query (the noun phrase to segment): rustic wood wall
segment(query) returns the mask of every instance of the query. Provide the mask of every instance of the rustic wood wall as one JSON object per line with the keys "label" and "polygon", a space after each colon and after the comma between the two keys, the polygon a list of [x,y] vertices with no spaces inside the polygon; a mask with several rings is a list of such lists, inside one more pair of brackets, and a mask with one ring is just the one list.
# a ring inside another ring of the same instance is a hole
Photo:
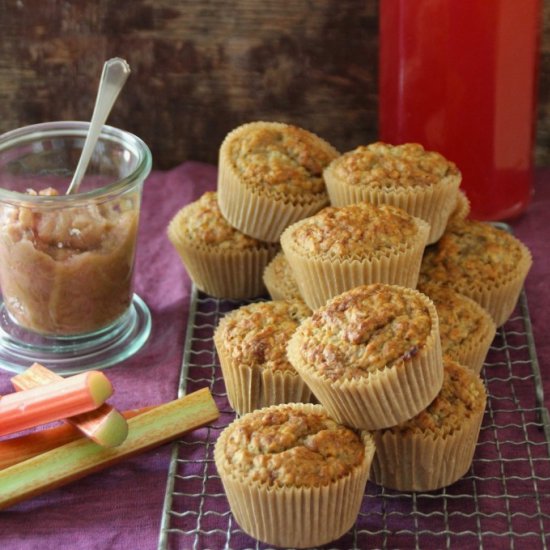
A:
{"label": "rustic wood wall", "polygon": [[[151,146],[156,168],[167,168],[188,159],[215,162],[219,145],[228,130],[243,122],[257,119],[288,121],[317,132],[343,151],[377,138],[377,28],[378,0],[97,0],[0,0],[0,133],[26,124],[52,120],[88,120],[91,115],[99,76],[104,59],[121,55],[131,64],[132,74],[113,111],[108,123],[135,132]],[[550,165],[550,6],[545,6],[541,61],[541,79],[537,134],[537,163]]]}

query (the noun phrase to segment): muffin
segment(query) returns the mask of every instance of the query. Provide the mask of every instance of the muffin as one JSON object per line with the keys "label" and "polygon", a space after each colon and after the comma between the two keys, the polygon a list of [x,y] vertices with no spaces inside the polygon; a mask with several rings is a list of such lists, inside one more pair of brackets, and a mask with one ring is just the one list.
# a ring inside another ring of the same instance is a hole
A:
{"label": "muffin", "polygon": [[287,404],[257,410],[234,421],[220,434],[214,449],[215,464],[222,481],[232,512],[237,522],[246,533],[267,544],[279,547],[302,548],[322,545],[338,538],[351,528],[358,516],[374,451],[372,436],[365,432],[360,435],[330,418],[321,406],[309,404]]}
{"label": "muffin", "polygon": [[413,418],[396,426],[374,432],[377,452],[373,462],[370,478],[376,483],[385,487],[402,491],[431,491],[450,485],[462,477],[471,466],[486,404],[486,392],[480,377],[469,369],[449,359],[444,360],[444,378],[441,391],[428,407]]}
{"label": "muffin", "polygon": [[335,206],[341,206],[362,201],[366,201],[376,204],[390,204],[402,208],[411,214],[424,220],[431,225],[427,243],[432,243],[439,239],[445,228],[449,217],[455,207],[457,191],[461,181],[461,175],[455,164],[436,152],[426,151],[420,144],[412,143],[393,145],[381,142],[376,142],[345,153],[331,162],[324,172],[326,184],[331,204]]}
{"label": "muffin", "polygon": [[455,206],[449,217],[448,224],[452,223],[454,221],[458,221],[467,219],[470,214],[471,205],[469,200],[465,192],[459,189],[456,196],[456,201]]}
{"label": "muffin", "polygon": [[298,327],[288,344],[288,358],[329,414],[342,423],[357,429],[374,430],[392,426],[411,418],[428,405],[440,390],[443,378],[442,359],[437,314],[431,299],[416,290],[392,285],[375,284],[360,286],[335,297],[316,311]]}
{"label": "muffin", "polygon": [[196,201],[182,208],[169,223],[167,231],[168,237],[181,258],[191,279],[199,289],[216,298],[239,299],[253,298],[264,294],[266,290],[262,278],[264,268],[280,249],[278,245],[262,242],[245,235],[231,226],[224,218],[219,210],[216,192],[206,192]]}
{"label": "muffin", "polygon": [[281,237],[281,245],[294,274],[301,296],[309,307],[315,309],[325,304],[328,299],[356,286],[369,283],[382,282],[416,288],[419,270],[429,228],[426,222],[410,215],[402,209],[388,205],[375,205],[364,202],[341,207],[327,207],[315,215],[295,223],[284,231]]}
{"label": "muffin", "polygon": [[496,327],[489,313],[481,306],[471,299],[458,293],[451,288],[431,283],[419,285],[418,289],[429,297],[433,302],[437,310],[442,351],[443,355],[447,355],[457,362],[472,369],[476,374],[480,372],[496,332]]}
{"label": "muffin", "polygon": [[289,402],[309,402],[313,398],[311,391],[286,358],[286,347],[289,339],[300,323],[312,313],[302,301],[272,301],[248,304],[230,312],[220,321],[214,333],[214,341],[219,358],[230,404],[237,413],[243,414],[261,407]]}
{"label": "muffin", "polygon": [[339,154],[332,146],[318,136],[299,127],[277,122],[252,122],[238,127],[227,135],[220,148],[218,172],[218,188],[220,208],[223,214],[232,225],[244,233],[262,241],[277,242],[284,228],[298,220],[310,216],[329,203],[323,176],[323,169]]}
{"label": "muffin", "polygon": [[302,300],[300,292],[292,270],[282,250],[276,255],[266,267],[264,271],[263,278],[264,283],[270,295],[273,300]]}
{"label": "muffin", "polygon": [[473,299],[489,312],[497,327],[503,325],[513,312],[527,274],[532,264],[531,252],[521,242],[508,232],[489,223],[470,220],[464,220],[451,223],[440,240],[434,245],[426,249],[423,257],[419,282],[423,284],[429,281],[448,286],[460,293]]}

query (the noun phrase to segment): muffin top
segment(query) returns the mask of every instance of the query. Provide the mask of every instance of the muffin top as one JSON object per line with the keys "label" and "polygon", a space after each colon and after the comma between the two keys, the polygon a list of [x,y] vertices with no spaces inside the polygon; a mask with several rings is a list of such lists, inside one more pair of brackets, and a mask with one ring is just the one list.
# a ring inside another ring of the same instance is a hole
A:
{"label": "muffin top", "polygon": [[271,486],[286,487],[316,487],[326,485],[345,476],[362,463],[365,455],[365,445],[358,434],[332,420],[320,406],[301,407],[291,404],[287,404],[254,411],[233,422],[226,430],[227,438],[222,452],[233,474],[252,482],[257,482]]}
{"label": "muffin top", "polygon": [[380,370],[402,364],[416,355],[425,344],[432,331],[435,309],[428,298],[418,291],[397,286],[378,283],[356,287],[329,300],[326,305],[316,310],[310,318],[305,320],[298,330],[300,346],[299,353],[303,361],[320,375],[333,381],[362,379]]}
{"label": "muffin top", "polygon": [[295,370],[286,357],[286,346],[289,339],[301,322],[311,314],[310,310],[302,301],[288,301],[280,300],[254,303],[243,306],[227,314],[220,322],[216,332],[216,342],[230,356],[233,363],[242,366],[254,366],[275,371]]}
{"label": "muffin top", "polygon": [[516,268],[529,252],[523,244],[509,233],[488,223],[470,220],[457,220],[450,224],[439,241],[425,250],[421,266],[419,282],[422,284],[428,281],[446,284],[460,291],[480,286],[496,286],[500,283],[508,280],[508,277],[516,272]]}
{"label": "muffin top", "polygon": [[488,330],[495,330],[494,324],[489,314],[477,303],[471,299],[458,293],[451,288],[433,283],[426,283],[418,286],[418,290],[425,294],[433,301],[438,315],[442,352],[451,354],[453,356],[466,346],[471,345],[472,339],[475,341],[486,335]]}
{"label": "muffin top", "polygon": [[168,227],[168,233],[170,237],[178,241],[184,240],[189,241],[195,246],[213,247],[226,250],[242,250],[264,248],[269,245],[242,233],[229,224],[222,215],[218,205],[216,192],[206,192],[198,200],[187,205],[178,212],[171,221]]}
{"label": "muffin top", "polygon": [[278,290],[279,294],[284,295],[284,298],[290,300],[302,300],[300,292],[293,272],[290,265],[282,251],[275,255],[275,256],[265,268],[263,278],[267,288],[271,292],[270,288],[275,286]]}
{"label": "muffin top", "polygon": [[285,232],[296,248],[306,255],[322,255],[332,258],[362,258],[386,253],[407,247],[409,243],[413,243],[423,232],[425,222],[416,218],[399,208],[388,205],[376,205],[364,202],[341,207],[327,207],[316,214],[292,225]]}
{"label": "muffin top", "polygon": [[449,176],[460,177],[460,173],[455,164],[436,152],[425,150],[419,143],[407,143],[400,145],[393,145],[381,142],[376,142],[366,146],[361,146],[340,156],[331,163],[330,169],[338,179],[350,185],[376,187],[374,188],[392,187],[405,188],[421,186],[429,186],[437,184]]}
{"label": "muffin top", "polygon": [[486,392],[483,384],[479,376],[471,370],[445,357],[444,362],[444,377],[442,389],[428,407],[410,420],[388,429],[395,433],[406,434],[432,434],[438,437],[445,437],[460,429],[468,419],[480,413],[485,409],[486,399]]}
{"label": "muffin top", "polygon": [[252,122],[239,127],[228,135],[222,148],[234,169],[245,184],[259,189],[270,196],[291,198],[295,202],[310,201],[312,194],[317,200],[319,195],[324,195],[326,191],[322,170],[339,154],[333,147],[316,135],[301,128],[288,124],[273,122]]}

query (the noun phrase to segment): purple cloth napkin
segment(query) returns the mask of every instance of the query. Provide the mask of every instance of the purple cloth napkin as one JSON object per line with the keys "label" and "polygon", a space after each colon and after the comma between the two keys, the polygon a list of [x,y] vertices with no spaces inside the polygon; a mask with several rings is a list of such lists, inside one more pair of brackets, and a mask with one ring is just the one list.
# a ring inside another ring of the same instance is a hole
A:
{"label": "purple cloth napkin", "polygon": [[[170,456],[170,444],[125,461],[108,469],[0,512],[0,546],[1,550],[106,549],[135,550],[156,548]],[[144,187],[136,270],[136,291],[150,307],[153,321],[151,337],[145,347],[134,357],[105,371],[115,387],[115,393],[109,402],[119,409],[135,408],[175,399],[177,392],[189,302],[190,283],[182,264],[166,235],[167,224],[180,207],[196,199],[206,190],[215,188],[216,167],[194,163],[187,163],[168,172],[152,172]],[[9,379],[12,374],[0,370],[0,395],[12,391]]]}
{"label": "purple cloth napkin", "polygon": [[[52,549],[140,550],[157,548],[171,446],[166,445],[96,474],[0,512],[0,548],[8,550]],[[138,355],[106,371],[116,390],[110,402],[121,409],[138,407],[167,401],[176,397],[189,303],[190,283],[183,267],[166,236],[168,222],[180,207],[196,199],[205,191],[216,189],[216,167],[189,162],[168,172],[153,172],[145,185],[137,262],[136,291],[147,302],[153,317],[153,331],[148,344]],[[550,346],[547,331],[550,321],[550,300],[546,288],[550,279],[549,237],[547,214],[550,210],[550,169],[537,174],[535,199],[527,214],[512,223],[515,233],[533,251],[534,267],[525,282],[546,397],[546,406],[550,403]],[[0,371],[0,394],[11,392],[10,374]]]}

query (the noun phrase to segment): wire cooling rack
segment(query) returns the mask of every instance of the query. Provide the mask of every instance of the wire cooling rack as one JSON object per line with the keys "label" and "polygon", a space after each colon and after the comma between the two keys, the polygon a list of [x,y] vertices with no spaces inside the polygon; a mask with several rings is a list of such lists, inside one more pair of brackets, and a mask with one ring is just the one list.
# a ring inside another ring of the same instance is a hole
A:
{"label": "wire cooling rack", "polygon": [[[428,549],[545,549],[550,547],[550,420],[544,405],[541,377],[535,349],[526,297],[522,293],[516,310],[505,326],[499,329],[487,357],[482,373],[490,396],[472,466],[464,477],[449,487],[428,493],[403,493],[385,489],[369,482],[355,526],[345,536],[322,548],[364,550],[373,548]],[[193,293],[181,375],[180,394],[188,393],[205,386],[209,387],[221,411],[221,416],[214,424],[189,434],[174,445],[168,480],[159,541],[159,550],[254,549],[263,550],[269,547],[246,535],[232,517],[213,459],[213,447],[220,432],[235,416],[227,401],[224,383],[212,339],[214,329],[222,316],[243,303],[215,300],[193,289]]]}

